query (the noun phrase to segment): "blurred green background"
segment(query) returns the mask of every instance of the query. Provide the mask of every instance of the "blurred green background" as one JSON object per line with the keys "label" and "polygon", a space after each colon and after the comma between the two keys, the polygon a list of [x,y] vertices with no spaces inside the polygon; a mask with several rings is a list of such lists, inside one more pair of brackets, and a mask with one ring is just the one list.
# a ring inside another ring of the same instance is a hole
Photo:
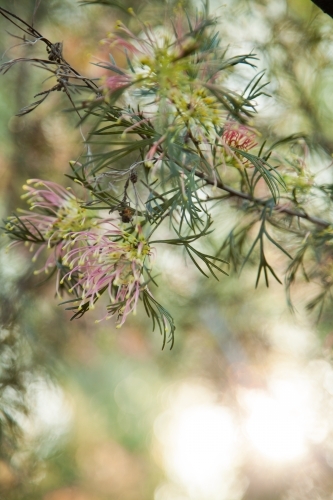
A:
{"label": "blurred green background", "polygon": [[[6,241],[0,256],[1,287],[0,376],[0,499],[10,500],[276,500],[333,499],[333,423],[332,312],[327,308],[319,324],[305,311],[304,302],[313,289],[301,285],[293,291],[297,311],[292,315],[287,306],[283,286],[273,283],[268,291],[263,285],[254,291],[256,269],[246,268],[241,276],[222,277],[220,282],[202,278],[178,256],[163,250],[159,256],[160,285],[158,293],[177,321],[176,340],[173,350],[161,350],[161,339],[142,312],[117,331],[113,322],[95,324],[91,315],[70,323],[70,315],[56,304],[53,283],[37,286],[28,255],[18,251],[5,252]],[[253,51],[259,56],[258,69],[265,69],[272,99],[261,98],[256,126],[272,138],[305,132],[314,144],[308,156],[311,170],[332,184],[333,120],[333,21],[307,0],[211,0],[211,12],[219,16],[219,33],[230,55]],[[13,115],[30,102],[45,76],[27,64],[20,64],[0,79],[0,138],[1,214],[4,218],[20,205],[21,185],[29,178],[51,179],[66,184],[63,174],[68,172],[68,163],[85,150],[73,115],[62,112],[68,105],[64,95],[53,95],[33,113],[19,119]],[[73,0],[42,0],[35,16],[35,27],[53,42],[64,41],[64,57],[80,72],[90,77],[103,76],[91,63],[108,57],[106,47],[98,42],[114,29],[116,19],[133,22],[125,12],[104,6],[81,6]],[[134,7],[142,19],[156,25],[172,7],[169,1],[126,1],[123,5]],[[36,1],[2,0],[2,5],[30,22]],[[17,34],[17,30],[1,18],[0,53],[19,42],[5,31]],[[21,48],[12,48],[2,59],[12,58]],[[186,5],[194,12],[200,5]],[[31,46],[31,52],[45,50]],[[220,221],[228,218],[227,208]]]}

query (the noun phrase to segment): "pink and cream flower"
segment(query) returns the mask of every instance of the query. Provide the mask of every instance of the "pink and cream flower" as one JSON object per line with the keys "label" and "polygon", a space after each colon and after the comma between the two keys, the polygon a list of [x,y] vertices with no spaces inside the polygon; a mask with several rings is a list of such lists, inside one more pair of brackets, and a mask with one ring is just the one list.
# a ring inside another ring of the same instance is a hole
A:
{"label": "pink and cream flower", "polygon": [[151,254],[150,246],[143,235],[141,226],[137,225],[133,232],[128,232],[110,223],[110,229],[103,234],[97,234],[90,231],[83,231],[73,235],[72,243],[77,244],[74,248],[68,251],[64,259],[64,263],[69,266],[70,270],[62,280],[71,281],[73,277],[74,284],[70,290],[81,294],[78,310],[94,308],[94,304],[106,290],[112,303],[108,307],[108,313],[100,320],[109,319],[117,313],[119,327],[123,324],[130,313],[135,313],[141,290],[146,287],[143,276],[143,272],[146,268],[146,262]]}
{"label": "pink and cream flower", "polygon": [[222,138],[226,145],[235,148],[239,149],[246,152],[253,148],[257,146],[256,137],[255,133],[253,132],[247,127],[236,122],[227,122],[224,127]]}
{"label": "pink and cream flower", "polygon": [[222,137],[222,141],[225,151],[225,160],[229,163],[237,168],[243,168],[252,165],[249,161],[241,152],[247,153],[258,145],[256,141],[257,138],[255,133],[245,125],[242,125],[234,121],[230,121],[225,124]]}
{"label": "pink and cream flower", "polygon": [[14,241],[13,245],[23,242],[30,247],[30,251],[35,252],[32,260],[36,262],[38,255],[46,248],[54,250],[48,257],[43,267],[34,273],[37,274],[43,271],[48,273],[49,268],[57,266],[62,260],[64,256],[64,244],[70,237],[72,233],[90,228],[94,223],[88,210],[83,207],[83,201],[77,198],[70,189],[66,189],[57,183],[35,179],[29,179],[23,189],[27,192],[22,196],[30,206],[30,211],[24,210],[19,210],[20,215],[8,217],[6,227],[7,233]]}

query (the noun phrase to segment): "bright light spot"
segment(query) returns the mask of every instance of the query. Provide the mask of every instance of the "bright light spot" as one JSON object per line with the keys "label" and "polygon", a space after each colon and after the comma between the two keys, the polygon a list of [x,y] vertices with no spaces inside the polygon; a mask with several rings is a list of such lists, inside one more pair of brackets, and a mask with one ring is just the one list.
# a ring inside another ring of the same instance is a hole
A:
{"label": "bright light spot", "polygon": [[244,406],[247,411],[247,417],[245,423],[246,432],[253,446],[264,456],[274,461],[290,461],[298,459],[305,455],[307,451],[307,437],[310,431],[312,420],[311,406],[308,400],[309,395],[305,381],[287,380],[272,380],[270,393],[259,390],[246,391],[242,396]]}
{"label": "bright light spot", "polygon": [[298,458],[305,452],[304,443],[304,431],[298,420],[292,417],[287,409],[283,407],[275,400],[262,394],[253,397],[253,402],[254,406],[252,409],[246,426],[249,437],[257,449],[268,458],[276,460],[282,460]]}
{"label": "bright light spot", "polygon": [[[238,386],[236,408],[218,405],[218,395],[215,387],[200,379],[185,382],[169,387],[165,394],[167,410],[156,419],[154,428],[159,444],[156,450],[161,457],[168,482],[160,486],[155,493],[155,500],[225,500],[242,498],[248,485],[241,481],[238,472],[244,463],[248,463],[253,459],[255,464],[263,464],[268,470],[283,466],[289,467],[290,463],[301,460],[310,454],[314,442],[319,443],[326,439],[330,426],[325,422],[329,417],[321,411],[328,406],[322,404],[321,389],[324,381],[329,389],[333,386],[331,370],[322,369],[318,380],[314,382],[314,376],[306,370],[301,371],[287,364],[277,364],[266,379],[266,389],[254,389]],[[316,364],[317,376],[320,370]]]}
{"label": "bright light spot", "polygon": [[186,409],[177,419],[174,423],[173,436],[174,442],[172,454],[169,461],[169,464],[176,474],[186,483],[191,482],[196,482],[198,487],[206,487],[207,483],[211,481],[216,482],[219,476],[230,464],[230,458],[234,441],[234,430],[231,418],[227,411],[222,408],[215,406],[199,406]]}
{"label": "bright light spot", "polygon": [[73,415],[73,411],[70,403],[66,397],[62,389],[52,383],[41,378],[38,378],[28,384],[27,391],[27,398],[30,408],[29,417],[23,418],[21,424],[26,433],[32,437],[36,437],[44,433],[54,438],[58,437],[67,432],[70,427]]}
{"label": "bright light spot", "polygon": [[[228,498],[234,477],[231,472],[235,466],[236,434],[232,414],[228,409],[220,405],[212,403],[182,406],[178,400],[174,407],[174,411],[164,413],[156,420],[155,431],[159,440],[162,441],[165,467],[170,479],[183,486],[184,491],[188,493],[191,499],[206,499],[214,500]],[[186,394],[182,390],[182,396],[186,398]],[[200,394],[200,386],[197,390]]]}
{"label": "bright light spot", "polygon": [[314,332],[304,326],[292,324],[285,322],[274,322],[266,324],[265,331],[269,338],[271,343],[277,347],[280,351],[284,351],[288,353],[292,353],[297,352],[301,356],[307,356],[312,349],[316,340]]}

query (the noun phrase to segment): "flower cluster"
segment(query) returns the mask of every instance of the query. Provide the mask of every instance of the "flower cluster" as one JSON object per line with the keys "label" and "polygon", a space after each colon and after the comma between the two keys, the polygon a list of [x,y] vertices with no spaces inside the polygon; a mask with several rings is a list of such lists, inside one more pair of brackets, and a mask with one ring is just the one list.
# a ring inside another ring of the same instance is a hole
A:
{"label": "flower cluster", "polygon": [[112,304],[109,307],[110,313],[105,315],[103,319],[109,319],[116,311],[120,319],[118,327],[124,323],[129,313],[135,312],[141,289],[144,285],[143,280],[143,273],[146,259],[150,254],[150,247],[142,232],[141,226],[137,225],[133,231],[129,232],[110,223],[107,231],[102,234],[97,234],[90,231],[85,231],[72,234],[72,240],[71,245],[75,245],[73,249],[69,250],[63,261],[69,266],[70,270],[63,279],[70,281],[73,276],[79,276],[70,290],[81,289],[82,293],[78,308],[79,312],[84,306],[89,309],[93,309],[96,301],[106,289]]}
{"label": "flower cluster", "polygon": [[[144,37],[137,36],[127,28],[120,20],[117,24],[117,28],[123,32],[128,39],[126,39],[122,36],[111,34],[107,41],[111,47],[119,47],[132,56],[128,72],[121,70],[121,74],[106,80],[106,89],[113,91],[131,82],[138,89],[155,91],[162,95],[167,96],[169,88],[183,86],[184,84],[184,77],[191,64],[188,55],[193,52],[196,46],[196,41],[191,37],[187,36],[183,36],[179,33],[177,38],[165,29],[162,33],[160,29],[153,30],[142,24]],[[188,76],[185,80],[188,81]]]}
{"label": "flower cluster", "polygon": [[175,124],[179,124],[193,131],[196,136],[197,134],[197,129],[202,130],[207,133],[215,127],[222,127],[225,120],[224,114],[222,112],[221,106],[216,97],[209,95],[207,89],[201,86],[197,86],[185,93],[177,88],[172,89],[169,94],[169,99],[175,107],[177,112],[175,118]]}
{"label": "flower cluster", "polygon": [[22,196],[22,199],[26,199],[32,211],[36,209],[40,211],[33,214],[26,212],[30,215],[22,216],[20,220],[25,220],[32,225],[39,231],[48,242],[48,247],[56,245],[67,238],[70,232],[86,229],[91,226],[91,217],[86,209],[83,205],[83,201],[77,198],[72,192],[70,188],[66,189],[56,183],[48,181],[42,181],[38,179],[29,179],[23,189],[28,192]]}
{"label": "flower cluster", "polygon": [[112,304],[108,308],[109,312],[101,319],[107,319],[117,313],[120,326],[124,323],[129,313],[135,312],[142,287],[146,288],[143,277],[143,271],[147,270],[146,259],[151,253],[150,247],[144,236],[140,225],[132,226],[128,229],[114,224],[107,218],[97,217],[91,214],[82,201],[74,195],[72,191],[53,182],[30,179],[24,187],[27,193],[22,196],[29,203],[31,212],[22,210],[22,215],[9,217],[5,228],[14,243],[24,242],[30,246],[30,250],[34,251],[33,262],[46,248],[50,252],[42,268],[35,272],[36,274],[43,271],[48,274],[51,267],[57,271],[57,295],[64,285],[70,293],[74,291],[78,301],[78,311],[92,309],[95,303],[106,289]]}
{"label": "flower cluster", "polygon": [[116,35],[110,35],[109,43],[111,47],[119,47],[132,57],[127,56],[130,66],[127,71],[110,65],[110,69],[118,73],[113,76],[105,78],[104,91],[107,96],[133,86],[132,93],[139,102],[142,109],[148,104],[151,109],[144,109],[150,120],[155,120],[152,106],[162,106],[159,116],[166,120],[165,124],[172,135],[179,134],[189,131],[200,140],[206,136],[211,136],[216,139],[215,130],[221,128],[225,122],[227,115],[217,97],[208,90],[207,83],[216,81],[217,74],[214,64],[204,51],[200,57],[194,55],[198,47],[198,33],[203,34],[205,30],[199,20],[191,33],[186,32],[180,24],[174,27],[174,33],[164,28],[151,29],[143,25],[143,38],[133,33],[119,21],[118,27],[127,37]]}
{"label": "flower cluster", "polygon": [[230,121],[225,124],[222,139],[223,144],[226,152],[226,156],[225,160],[230,164],[238,168],[249,165],[251,163],[239,152],[247,152],[254,148],[258,145],[255,133],[246,126]]}
{"label": "flower cluster", "polygon": [[[41,270],[35,271],[35,275],[41,272],[48,273],[50,268],[58,267],[58,274],[62,272],[62,262],[64,254],[63,247],[64,243],[70,236],[71,232],[87,229],[97,223],[83,206],[83,201],[76,197],[70,189],[66,189],[57,183],[31,178],[23,188],[27,192],[22,196],[30,206],[30,211],[20,210],[20,216],[16,215],[8,218],[6,226],[6,230],[9,235],[16,243],[23,241],[30,246],[30,251],[35,252],[32,259],[34,263],[43,250],[47,248],[52,250]],[[57,286],[57,294],[60,291]]]}

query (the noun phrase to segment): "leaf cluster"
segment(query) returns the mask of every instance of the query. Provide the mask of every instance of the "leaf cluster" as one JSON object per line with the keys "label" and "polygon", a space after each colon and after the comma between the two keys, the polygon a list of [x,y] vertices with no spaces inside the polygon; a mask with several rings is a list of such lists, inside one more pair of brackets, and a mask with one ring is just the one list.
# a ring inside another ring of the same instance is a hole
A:
{"label": "leaf cluster", "polygon": [[[96,82],[79,74],[63,57],[61,44],[51,42],[28,24],[1,7],[0,13],[25,34],[21,38],[24,46],[41,41],[46,45],[48,59],[20,58],[4,63],[0,70],[4,74],[16,63],[29,62],[50,73],[57,80],[54,86],[37,94],[40,99],[24,108],[19,114],[27,114],[38,106],[54,91],[64,91],[79,119],[78,126],[90,126],[86,142],[86,154],[71,164],[71,171],[67,176],[89,192],[91,200],[82,204],[85,209],[106,212],[131,232],[139,220],[150,245],[169,245],[182,248],[185,255],[204,276],[218,278],[217,272],[227,275],[223,265],[228,263],[240,271],[246,263],[255,263],[257,267],[256,288],[262,276],[267,287],[270,275],[281,281],[268,253],[274,248],[291,260],[286,272],[286,282],[288,291],[301,270],[308,281],[319,273],[306,270],[305,258],[310,246],[318,264],[329,258],[330,222],[322,219],[316,211],[309,213],[307,208],[318,189],[329,207],[332,201],[331,185],[318,186],[304,174],[302,163],[297,168],[285,153],[287,147],[305,139],[299,133],[274,141],[262,141],[253,124],[259,97],[269,97],[263,71],[255,74],[257,56],[252,53],[229,57],[216,29],[216,22],[207,12],[193,17],[184,11],[181,23],[171,20],[168,37],[161,41],[152,29],[135,16],[142,33],[138,37],[122,24],[118,27],[123,34],[114,38],[118,47],[123,47],[128,68],[119,67],[111,53],[109,61],[95,64],[106,71],[105,82]],[[168,330],[173,345],[174,325],[172,317],[154,298],[146,285],[157,282],[146,268],[147,280],[142,284],[141,297],[147,314],[163,336],[165,345]],[[216,210],[223,211],[222,205],[227,202],[242,218],[218,246],[219,250],[203,251],[209,234],[214,235]],[[20,217],[15,215],[8,232],[13,239],[39,244],[45,241],[36,227],[33,233]],[[249,77],[242,91],[233,87],[230,77],[240,65],[247,67]],[[329,267],[320,265],[320,276],[325,290],[308,307],[313,308],[330,293]],[[76,319],[89,310],[89,302],[77,306],[80,296],[70,301]],[[107,306],[110,314],[120,315],[125,302],[117,302]],[[83,89],[91,94],[91,99],[73,100]],[[306,236],[311,224],[320,229],[310,238]],[[99,3],[122,7],[118,2],[83,2],[81,4]],[[288,176],[296,181],[291,188],[286,180]],[[287,235],[294,237],[295,245],[289,245]],[[324,228],[325,237],[319,235]],[[163,236],[154,239],[155,233]]]}

